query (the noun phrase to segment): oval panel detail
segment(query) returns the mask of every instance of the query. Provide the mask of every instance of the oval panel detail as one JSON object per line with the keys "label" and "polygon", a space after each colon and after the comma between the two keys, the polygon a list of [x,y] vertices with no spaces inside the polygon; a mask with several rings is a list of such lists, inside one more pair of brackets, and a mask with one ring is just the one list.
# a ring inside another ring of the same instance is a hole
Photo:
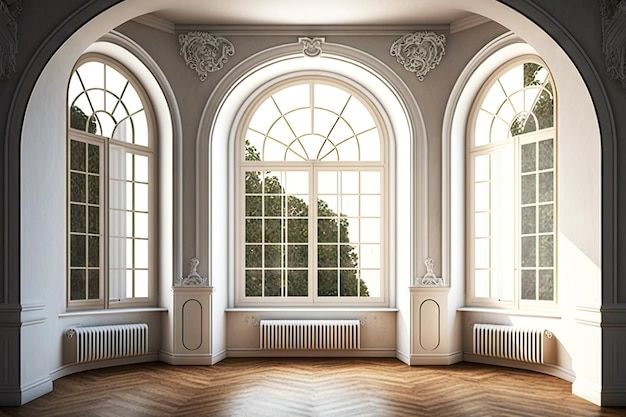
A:
{"label": "oval panel detail", "polygon": [[185,302],[182,307],[182,345],[188,350],[196,350],[200,348],[202,344],[202,337],[203,333],[202,329],[203,325],[202,320],[202,305],[198,300],[190,299]]}
{"label": "oval panel detail", "polygon": [[433,351],[440,345],[440,307],[433,299],[427,299],[420,306],[419,314],[420,318],[419,327],[419,339],[421,347],[425,350]]}

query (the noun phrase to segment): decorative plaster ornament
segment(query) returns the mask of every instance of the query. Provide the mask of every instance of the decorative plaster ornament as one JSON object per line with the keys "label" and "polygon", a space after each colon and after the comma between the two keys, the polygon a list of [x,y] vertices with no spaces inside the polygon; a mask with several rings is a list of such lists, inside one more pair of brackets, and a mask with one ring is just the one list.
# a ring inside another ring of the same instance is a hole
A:
{"label": "decorative plaster ornament", "polygon": [[308,57],[316,57],[322,54],[322,46],[325,42],[325,37],[315,37],[311,38],[307,37],[298,37],[298,42],[303,45],[303,54]]}
{"label": "decorative plaster ornament", "polygon": [[602,24],[603,46],[603,50],[605,57],[605,63],[607,71],[610,77],[620,82],[626,90],[626,0],[603,0],[601,7]]}
{"label": "decorative plaster ornament", "polygon": [[205,81],[209,73],[220,70],[227,61],[230,56],[233,56],[235,51],[232,43],[223,37],[215,36],[207,32],[194,31],[181,34],[179,34],[180,54],[188,67],[197,72],[201,81]]}
{"label": "decorative plaster ornament", "polygon": [[190,260],[189,265],[190,270],[188,276],[178,278],[173,286],[178,287],[208,287],[208,277],[203,277],[197,272],[197,268],[200,262],[199,259],[194,257]]}
{"label": "decorative plaster ornament", "polygon": [[398,63],[402,64],[406,70],[415,73],[419,81],[423,81],[426,74],[437,66],[441,61],[442,57],[445,53],[445,48],[446,40],[445,35],[422,31],[405,35],[394,42],[391,47],[390,54],[396,57]]}
{"label": "decorative plaster ornament", "polygon": [[416,286],[423,287],[442,287],[444,284],[442,277],[436,277],[434,270],[434,260],[429,257],[425,259],[424,263],[426,267],[427,271],[423,277],[416,280]]}
{"label": "decorative plaster ornament", "polygon": [[0,0],[0,79],[9,79],[16,71],[16,59],[18,51],[18,28],[17,19],[22,11],[22,0]]}

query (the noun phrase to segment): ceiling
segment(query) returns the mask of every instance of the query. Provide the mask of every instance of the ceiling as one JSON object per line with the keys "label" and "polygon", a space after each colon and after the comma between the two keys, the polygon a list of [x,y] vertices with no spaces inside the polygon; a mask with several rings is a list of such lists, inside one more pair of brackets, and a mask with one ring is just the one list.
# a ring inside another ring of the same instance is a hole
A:
{"label": "ceiling", "polygon": [[163,9],[152,14],[175,24],[186,25],[347,25],[432,25],[447,24],[472,15],[466,11],[441,6],[444,0],[312,0],[305,1],[293,0],[227,0],[212,2],[200,2],[192,0],[180,0],[175,8]]}

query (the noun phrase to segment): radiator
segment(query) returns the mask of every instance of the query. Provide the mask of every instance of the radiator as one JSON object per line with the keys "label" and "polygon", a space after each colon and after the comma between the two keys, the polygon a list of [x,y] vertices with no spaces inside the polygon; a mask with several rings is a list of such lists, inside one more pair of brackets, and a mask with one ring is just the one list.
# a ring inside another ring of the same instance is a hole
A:
{"label": "radiator", "polygon": [[516,327],[511,326],[484,324],[474,324],[473,331],[473,353],[477,355],[481,355],[520,361],[536,363],[544,363],[544,335],[548,338],[552,338],[552,333],[544,329]]}
{"label": "radiator", "polygon": [[71,362],[81,363],[141,355],[148,353],[148,326],[144,323],[137,324],[127,324],[71,328],[66,331],[66,337],[69,341],[70,357]]}
{"label": "radiator", "polygon": [[360,320],[260,320],[260,349],[287,350],[354,350],[360,348]]}

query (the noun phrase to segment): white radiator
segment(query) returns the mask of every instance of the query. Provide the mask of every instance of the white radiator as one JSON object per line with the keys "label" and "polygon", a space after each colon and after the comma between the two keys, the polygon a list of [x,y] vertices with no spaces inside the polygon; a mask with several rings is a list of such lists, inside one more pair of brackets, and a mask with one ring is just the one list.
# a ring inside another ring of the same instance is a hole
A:
{"label": "white radiator", "polygon": [[360,320],[260,320],[260,349],[287,350],[354,350],[360,348]]}
{"label": "white radiator", "polygon": [[474,324],[473,331],[473,354],[536,363],[544,363],[544,335],[549,338],[553,337],[551,333],[545,329],[527,328],[511,326],[484,324]]}
{"label": "white radiator", "polygon": [[70,343],[69,350],[71,348],[70,361],[78,363],[88,362],[142,355],[148,353],[148,326],[144,323],[127,324],[71,328],[66,332],[66,336]]}

